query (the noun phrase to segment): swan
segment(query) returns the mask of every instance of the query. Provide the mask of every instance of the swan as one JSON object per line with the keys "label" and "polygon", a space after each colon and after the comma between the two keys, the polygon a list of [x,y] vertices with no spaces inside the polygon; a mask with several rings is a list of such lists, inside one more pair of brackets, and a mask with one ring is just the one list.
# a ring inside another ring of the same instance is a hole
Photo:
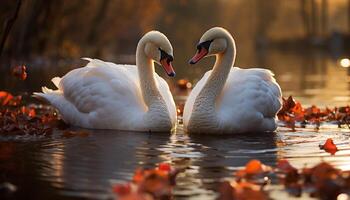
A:
{"label": "swan", "polygon": [[232,66],[235,60],[236,52],[235,41],[229,32],[223,28],[219,27],[214,27],[204,33],[199,42],[196,55],[190,60],[190,64],[195,64],[204,57],[216,55],[216,62],[212,70],[208,71],[196,85],[190,94],[185,104],[183,115],[183,121],[184,127],[188,133],[222,133],[226,134],[233,133],[260,132],[268,132],[273,131],[277,128],[276,121],[276,114],[280,109],[282,104],[280,87],[273,77],[273,73],[270,70],[258,68],[244,69]]}
{"label": "swan", "polygon": [[94,129],[110,129],[134,131],[165,132],[169,131],[175,126],[176,120],[176,107],[173,98],[166,81],[155,73],[154,68],[154,62],[159,63],[170,77],[176,76],[171,63],[173,60],[173,49],[171,44],[165,35],[157,31],[150,31],[143,36],[138,43],[136,53],[136,66],[132,65],[115,64],[110,62],[105,62],[101,60],[86,58],[89,62],[85,67],[74,69],[61,78],[56,77],[51,80],[58,89],[52,90],[45,87],[42,88],[42,93],[34,93],[34,97],[46,100],[60,112],[64,121],[78,127]]}

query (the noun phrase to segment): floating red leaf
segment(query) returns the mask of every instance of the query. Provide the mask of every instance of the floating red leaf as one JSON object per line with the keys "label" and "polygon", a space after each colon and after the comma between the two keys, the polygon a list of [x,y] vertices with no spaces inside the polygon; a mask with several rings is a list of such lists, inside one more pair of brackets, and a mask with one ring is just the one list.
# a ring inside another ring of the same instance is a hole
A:
{"label": "floating red leaf", "polygon": [[293,167],[288,161],[289,160],[282,159],[277,162],[277,167],[276,165],[277,169],[278,169],[284,172],[288,172],[294,170],[295,170],[297,169]]}
{"label": "floating red leaf", "polygon": [[158,169],[164,171],[170,172],[171,171],[171,167],[170,164],[166,163],[161,163],[158,165]]}
{"label": "floating red leaf", "polygon": [[270,171],[271,171],[271,167],[267,166],[263,164],[258,160],[254,160],[256,159],[250,161],[246,164],[245,168],[236,172],[236,176],[240,178],[250,178],[254,176],[261,175]]}
{"label": "floating red leaf", "polygon": [[337,146],[336,146],[331,138],[328,138],[324,144],[319,146],[321,150],[322,149],[323,149],[327,152],[332,154],[332,155],[336,153],[338,150]]}
{"label": "floating red leaf", "polygon": [[180,170],[174,169],[167,163],[160,163],[157,168],[151,169],[137,169],[134,174],[131,183],[125,184],[118,184],[113,187],[113,191],[117,194],[119,198],[124,199],[136,199],[140,198],[147,199],[171,199],[172,188],[175,184],[175,178]]}
{"label": "floating red leaf", "polygon": [[12,75],[20,79],[21,80],[25,80],[27,77],[26,66],[24,65],[20,65],[22,66],[16,66],[12,68]]}
{"label": "floating red leaf", "polygon": [[113,186],[113,192],[117,194],[119,195],[117,196],[121,196],[119,197],[124,196],[130,194],[132,191],[131,185],[128,183],[124,184],[117,184]]}

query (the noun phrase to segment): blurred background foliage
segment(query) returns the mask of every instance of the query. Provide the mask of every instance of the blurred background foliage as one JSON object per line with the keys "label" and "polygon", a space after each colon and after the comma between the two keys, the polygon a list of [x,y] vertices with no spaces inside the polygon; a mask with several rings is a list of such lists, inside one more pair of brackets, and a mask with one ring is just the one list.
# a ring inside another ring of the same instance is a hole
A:
{"label": "blurred background foliage", "polygon": [[[183,49],[191,49],[204,31],[213,26],[222,26],[228,29],[234,36],[238,42],[239,47],[248,47],[255,48],[256,44],[264,45],[270,42],[280,42],[284,40],[294,40],[308,39],[319,40],[326,39],[334,32],[349,33],[350,25],[349,19],[350,3],[346,0],[221,0],[153,0],[141,1],[119,0],[22,0],[18,16],[5,44],[4,51],[5,56],[27,57],[35,55],[61,57],[79,57],[83,55],[94,57],[102,57],[111,58],[119,54],[133,54],[138,40],[145,32],[154,29],[164,32],[177,47],[175,52],[181,54]],[[0,8],[0,21],[4,24],[16,9],[17,0],[2,0]],[[251,48],[246,50],[252,52]]]}
{"label": "blurred background foliage", "polygon": [[[71,69],[84,64],[77,60],[81,57],[92,57],[119,63],[135,63],[135,52],[137,43],[141,36],[149,30],[156,29],[166,34],[174,47],[174,64],[177,75],[176,79],[187,78],[194,82],[200,78],[205,71],[211,68],[214,58],[204,60],[195,67],[189,67],[186,62],[195,53],[195,46],[202,34],[208,29],[214,26],[222,26],[229,30],[235,38],[238,50],[237,54],[236,65],[244,67],[257,66],[272,69],[286,94],[294,92],[303,95],[317,95],[315,91],[308,88],[317,89],[328,87],[324,82],[325,77],[329,77],[329,69],[336,70],[340,59],[349,57],[350,35],[350,0],[139,0],[0,0],[0,22],[3,26],[0,36],[3,40],[6,25],[12,24],[1,53],[0,72],[3,73],[11,66],[22,64],[28,65],[30,86],[16,85],[10,78],[6,77],[0,81],[0,86],[16,90],[37,90],[40,85],[47,84],[52,76],[63,75]],[[308,83],[309,75],[319,74],[317,81]],[[18,17],[12,21],[14,14],[19,3]],[[342,73],[335,76],[344,77],[345,82],[347,73],[343,69]],[[343,85],[341,90],[348,90],[348,86]],[[157,68],[158,72],[164,77],[164,73]],[[40,80],[33,79],[40,76]]]}

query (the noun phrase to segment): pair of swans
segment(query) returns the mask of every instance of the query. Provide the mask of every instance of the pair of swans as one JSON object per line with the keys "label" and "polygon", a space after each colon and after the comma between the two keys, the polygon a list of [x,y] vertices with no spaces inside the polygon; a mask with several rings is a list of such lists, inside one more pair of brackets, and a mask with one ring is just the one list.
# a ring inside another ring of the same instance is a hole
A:
{"label": "pair of swans", "polygon": [[[43,86],[43,93],[34,93],[34,96],[44,99],[58,109],[64,121],[77,126],[95,129],[113,129],[139,131],[162,132],[170,131],[176,124],[176,107],[171,93],[165,80],[157,75],[154,70],[154,62],[160,64],[169,76],[173,77],[175,73],[171,63],[173,59],[173,50],[171,44],[165,35],[156,31],[151,31],[144,35],[138,43],[136,53],[136,65],[123,65],[106,62],[96,59],[86,59],[90,62],[84,67],[72,70],[61,78],[56,77],[51,80],[58,89],[53,91]],[[235,43],[229,32],[222,28],[216,27],[204,33],[199,42],[196,55],[190,60],[190,64],[194,64],[204,57],[214,55],[218,58],[212,70],[208,71],[196,85],[189,96],[185,105],[183,119],[185,129],[190,133],[237,133],[257,131],[262,132],[276,130],[275,115],[281,107],[281,91],[270,70],[256,68],[252,69],[241,69],[233,66],[236,53]]]}

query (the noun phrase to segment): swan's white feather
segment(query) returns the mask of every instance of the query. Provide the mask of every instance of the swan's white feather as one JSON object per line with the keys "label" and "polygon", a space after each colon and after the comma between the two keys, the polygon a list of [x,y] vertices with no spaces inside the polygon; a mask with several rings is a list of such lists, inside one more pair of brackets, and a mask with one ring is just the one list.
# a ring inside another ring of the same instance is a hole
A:
{"label": "swan's white feather", "polygon": [[[216,101],[216,110],[219,121],[220,127],[219,129],[227,133],[234,133],[258,131],[274,131],[276,128],[275,117],[281,106],[281,89],[275,80],[271,71],[269,70],[257,68],[247,69],[242,69],[235,67],[231,69],[224,87],[220,95]],[[183,118],[185,127],[188,125],[196,98],[206,83],[212,71],[210,69],[196,85],[189,96],[185,105]]]}
{"label": "swan's white feather", "polygon": [[[34,93],[34,96],[46,99],[50,103],[59,110],[62,116],[65,121],[74,125],[88,128],[101,129],[113,129],[142,131],[147,130],[143,121],[144,114],[147,110],[142,98],[137,67],[133,65],[123,65],[106,62],[96,59],[84,58],[90,62],[85,67],[74,69],[61,78],[57,77],[52,80],[58,89],[54,91],[43,87],[43,93]],[[175,124],[176,118],[176,111],[175,104],[167,84],[164,79],[155,74],[155,78],[161,94],[167,104],[168,110],[173,124]]]}

